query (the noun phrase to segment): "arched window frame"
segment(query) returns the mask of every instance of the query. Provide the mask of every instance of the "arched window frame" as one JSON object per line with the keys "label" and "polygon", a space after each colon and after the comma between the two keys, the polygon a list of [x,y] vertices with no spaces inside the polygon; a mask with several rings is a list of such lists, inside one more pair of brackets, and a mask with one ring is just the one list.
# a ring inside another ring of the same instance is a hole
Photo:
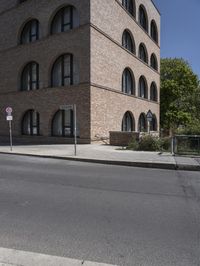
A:
{"label": "arched window frame", "polygon": [[34,42],[38,40],[39,38],[39,21],[36,19],[31,19],[25,24],[21,32],[20,37],[20,44],[25,44]]}
{"label": "arched window frame", "polygon": [[[129,68],[125,68],[122,75],[122,92],[127,94],[130,95],[134,95],[135,93],[135,80],[134,76],[132,72]],[[130,89],[128,82],[129,84],[129,78],[131,83],[131,87]]]}
{"label": "arched window frame", "polygon": [[144,6],[142,5],[140,5],[139,10],[139,17],[138,15],[139,19],[139,23],[142,28],[148,33],[148,26],[149,28],[148,23],[148,17],[147,12]]}
{"label": "arched window frame", "polygon": [[133,37],[129,30],[125,29],[127,30],[124,30],[122,37],[122,46],[129,51],[134,54],[135,54],[135,42]]}
{"label": "arched window frame", "polygon": [[130,132],[135,131],[135,120],[131,112],[129,111],[127,111],[124,115],[122,120],[122,124],[121,128],[122,132]]}
{"label": "arched window frame", "polygon": [[135,0],[122,0],[122,6],[126,9],[129,14],[135,18],[136,14],[136,9]]}
{"label": "arched window frame", "polygon": [[147,124],[147,119],[145,113],[141,113],[138,121],[138,131],[141,132],[147,132],[148,129]]}
{"label": "arched window frame", "polygon": [[153,40],[158,44],[158,30],[157,25],[155,21],[156,20],[152,20],[151,22],[151,26],[150,35]]}
{"label": "arched window frame", "polygon": [[[70,138],[74,136],[74,127],[73,110],[71,109],[69,110],[58,110],[54,115],[52,119],[52,127],[51,125],[52,136],[61,137],[70,137]],[[58,115],[62,116],[61,117],[61,134],[55,134],[54,130],[54,126],[55,120],[56,120]],[[70,116],[70,122],[68,125],[66,122],[66,112],[68,112]],[[69,132],[69,134],[66,133]]]}
{"label": "arched window frame", "polygon": [[150,62],[150,66],[155,70],[158,71],[158,62],[155,54],[153,53],[151,56]]}
{"label": "arched window frame", "polygon": [[150,91],[150,100],[156,102],[158,102],[158,94],[157,87],[155,83],[156,82],[152,82],[151,84]]}
{"label": "arched window frame", "polygon": [[[138,96],[141,98],[148,99],[148,87],[146,79],[144,76],[141,76],[139,80],[138,92]],[[145,87],[142,87],[143,86]]]}
{"label": "arched window frame", "polygon": [[[51,87],[55,87],[68,86],[73,85],[73,68],[74,70],[73,63],[73,55],[71,54],[64,54],[60,56],[59,56],[54,63],[52,67],[51,74]],[[54,76],[56,69],[54,68],[58,67],[58,68],[60,67],[56,65],[60,63],[60,66],[61,70],[59,74],[60,75],[59,80],[60,81],[55,81],[54,78]],[[70,63],[69,69],[69,73],[65,74],[66,69],[65,68],[65,59],[69,59],[69,65]],[[56,85],[56,82],[60,82],[61,85]],[[70,82],[65,82],[67,80]]]}
{"label": "arched window frame", "polygon": [[[25,113],[22,119],[21,127],[22,135],[39,136],[40,127],[40,117],[38,112],[32,109],[25,112]],[[27,118],[29,124],[27,124],[29,128],[26,129],[27,133],[26,131],[25,133],[25,122]],[[29,131],[30,129],[30,131],[28,134],[27,132]]]}
{"label": "arched window frame", "polygon": [[[51,23],[50,32],[51,35],[58,33],[66,32],[72,29],[73,29],[74,25],[73,21],[74,17],[74,7],[70,5],[66,6],[65,6],[59,9],[54,16]],[[54,27],[56,22],[56,19],[59,19],[60,17],[60,27],[59,31],[54,31]],[[65,20],[65,16],[68,11],[69,11],[69,18],[66,22]]]}
{"label": "arched window frame", "polygon": [[[35,90],[39,89],[39,64],[37,62],[33,61],[25,65],[25,66],[22,71],[21,75],[20,84],[20,90],[24,91]],[[27,74],[27,77],[25,77],[25,74]],[[27,82],[26,84],[24,83]]]}
{"label": "arched window frame", "polygon": [[141,60],[147,64],[148,64],[148,53],[146,47],[142,42],[139,46],[139,55],[138,55],[140,59]]}

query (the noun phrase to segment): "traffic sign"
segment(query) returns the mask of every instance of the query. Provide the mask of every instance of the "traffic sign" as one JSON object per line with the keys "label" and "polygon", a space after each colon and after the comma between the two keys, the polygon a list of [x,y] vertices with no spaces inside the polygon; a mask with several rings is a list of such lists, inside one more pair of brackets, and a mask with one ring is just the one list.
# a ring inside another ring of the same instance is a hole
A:
{"label": "traffic sign", "polygon": [[147,121],[151,122],[153,118],[153,115],[150,109],[147,114]]}
{"label": "traffic sign", "polygon": [[13,116],[9,115],[7,115],[6,118],[7,121],[12,121],[13,120]]}
{"label": "traffic sign", "polygon": [[11,107],[7,107],[6,109],[6,113],[9,114],[11,114],[13,110]]}

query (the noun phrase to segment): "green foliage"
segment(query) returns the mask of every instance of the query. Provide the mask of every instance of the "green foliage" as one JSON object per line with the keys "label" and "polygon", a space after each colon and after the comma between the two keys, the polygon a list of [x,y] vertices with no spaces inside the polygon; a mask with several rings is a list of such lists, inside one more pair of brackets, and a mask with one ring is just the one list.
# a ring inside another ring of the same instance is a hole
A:
{"label": "green foliage", "polygon": [[157,151],[159,150],[158,139],[157,137],[154,137],[150,135],[144,135],[144,136],[140,138],[139,145],[139,146],[138,150],[143,151]]}
{"label": "green foliage", "polygon": [[199,121],[196,119],[186,127],[182,127],[177,129],[176,134],[181,135],[200,135],[200,121]]}
{"label": "green foliage", "polygon": [[161,127],[167,129],[175,130],[181,125],[186,126],[192,122],[199,112],[200,102],[200,90],[198,77],[193,72],[191,68],[187,62],[182,59],[162,59],[161,62]]}
{"label": "green foliage", "polygon": [[141,137],[139,141],[138,141],[135,139],[133,139],[127,148],[127,149],[139,151],[169,151],[170,149],[170,138],[161,138],[150,135],[145,135]]}
{"label": "green foliage", "polygon": [[139,144],[137,140],[135,139],[137,138],[133,138],[131,142],[129,144],[127,148],[127,149],[132,150],[138,150],[139,146]]}

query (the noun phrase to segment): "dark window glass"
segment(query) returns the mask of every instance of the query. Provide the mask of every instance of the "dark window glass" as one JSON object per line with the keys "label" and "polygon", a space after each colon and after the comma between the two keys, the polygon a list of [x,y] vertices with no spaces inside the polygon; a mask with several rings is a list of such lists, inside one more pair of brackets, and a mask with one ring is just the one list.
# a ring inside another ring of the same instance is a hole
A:
{"label": "dark window glass", "polygon": [[131,73],[129,69],[126,68],[123,73],[122,78],[122,92],[129,94],[134,94],[135,92],[135,83]]}
{"label": "dark window glass", "polygon": [[127,11],[133,16],[135,17],[135,3],[134,5],[133,0],[122,0],[122,4]]}
{"label": "dark window glass", "polygon": [[132,53],[135,53],[135,45],[134,41],[133,41],[131,36],[129,32],[126,30],[125,30],[122,37],[122,46],[128,50]]}
{"label": "dark window glass", "polygon": [[22,121],[22,134],[25,135],[39,135],[39,113],[38,113],[34,110],[30,110],[25,113],[25,114]]}
{"label": "dark window glass", "polygon": [[155,115],[153,115],[152,120],[150,123],[150,131],[157,131],[157,120]]}
{"label": "dark window glass", "polygon": [[52,87],[66,86],[74,84],[73,83],[73,56],[70,54],[66,54],[59,57],[54,64],[52,70],[51,79],[52,77]]}
{"label": "dark window glass", "polygon": [[147,85],[146,81],[144,77],[140,77],[139,82],[139,97],[144,98],[146,98],[147,100],[148,96],[148,92]]}
{"label": "dark window glass", "polygon": [[157,43],[158,43],[158,33],[156,24],[153,20],[151,23],[151,36],[153,40]]}
{"label": "dark window glass", "polygon": [[152,68],[156,70],[157,71],[158,70],[158,66],[156,57],[153,53],[151,56],[151,63],[150,63]]}
{"label": "dark window glass", "polygon": [[150,100],[157,102],[158,98],[157,93],[157,88],[154,82],[151,84],[150,93]]}
{"label": "dark window glass", "polygon": [[135,127],[134,123],[133,118],[130,112],[126,112],[123,118],[122,123],[122,131],[126,132],[130,132],[135,130]]}
{"label": "dark window glass", "polygon": [[39,89],[39,66],[36,62],[32,62],[28,64],[27,64],[23,70],[21,78],[21,90],[34,90]]}
{"label": "dark window glass", "polygon": [[140,44],[139,49],[139,57],[143,62],[148,63],[148,57],[146,49],[144,45],[142,44]]}
{"label": "dark window glass", "polygon": [[28,22],[24,27],[21,34],[21,38],[20,43],[23,44],[30,43],[35,41],[39,39],[39,22],[36,20],[32,20]]}
{"label": "dark window glass", "polygon": [[74,8],[71,6],[67,6],[58,11],[54,18],[52,22],[51,29],[51,34],[59,33],[61,32],[65,32],[73,28],[73,20]]}
{"label": "dark window glass", "polygon": [[139,22],[143,29],[147,32],[148,32],[148,20],[147,16],[146,11],[143,6],[140,6],[139,11]]}
{"label": "dark window glass", "polygon": [[147,124],[146,115],[143,113],[142,113],[139,118],[138,128],[139,132],[147,132]]}
{"label": "dark window glass", "polygon": [[53,136],[68,137],[73,137],[73,110],[59,110],[55,115],[52,121],[52,134]]}

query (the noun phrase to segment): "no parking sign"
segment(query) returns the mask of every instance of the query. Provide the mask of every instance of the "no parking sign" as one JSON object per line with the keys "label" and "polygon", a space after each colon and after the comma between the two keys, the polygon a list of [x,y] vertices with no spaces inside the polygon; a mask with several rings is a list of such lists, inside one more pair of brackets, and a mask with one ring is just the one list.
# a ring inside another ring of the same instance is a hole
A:
{"label": "no parking sign", "polygon": [[12,107],[6,107],[6,111],[5,109],[6,113],[6,119],[9,123],[9,128],[10,142],[10,149],[12,152],[12,122],[13,118],[12,113],[13,110]]}

